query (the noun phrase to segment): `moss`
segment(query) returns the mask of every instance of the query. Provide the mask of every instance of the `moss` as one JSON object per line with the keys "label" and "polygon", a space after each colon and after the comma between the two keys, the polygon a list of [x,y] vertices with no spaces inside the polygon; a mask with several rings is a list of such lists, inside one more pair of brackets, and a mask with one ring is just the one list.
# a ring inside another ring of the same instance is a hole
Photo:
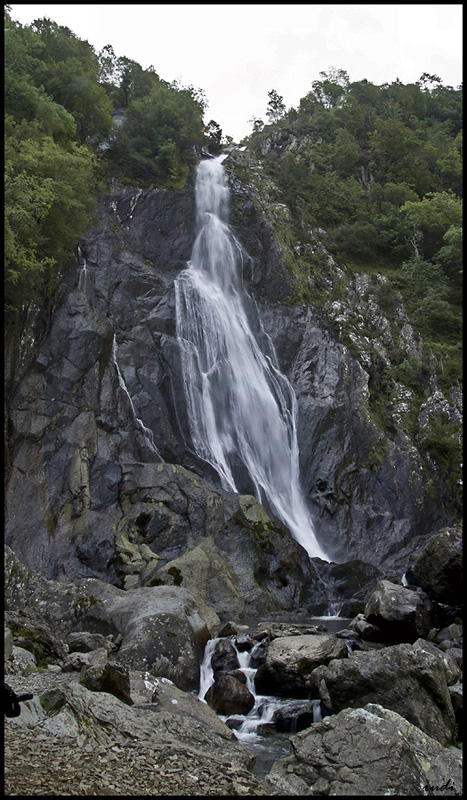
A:
{"label": "moss", "polygon": [[183,576],[179,568],[174,566],[171,566],[167,571],[173,578],[173,582],[175,586],[179,586],[181,585],[183,580]]}
{"label": "moss", "polygon": [[75,601],[74,608],[74,613],[78,618],[84,614],[91,608],[94,604],[103,602],[99,599],[92,595],[87,596],[81,596]]}
{"label": "moss", "polygon": [[381,436],[374,448],[369,452],[367,457],[363,463],[362,461],[362,467],[378,472],[384,460],[387,450],[388,444],[388,440],[386,436]]}

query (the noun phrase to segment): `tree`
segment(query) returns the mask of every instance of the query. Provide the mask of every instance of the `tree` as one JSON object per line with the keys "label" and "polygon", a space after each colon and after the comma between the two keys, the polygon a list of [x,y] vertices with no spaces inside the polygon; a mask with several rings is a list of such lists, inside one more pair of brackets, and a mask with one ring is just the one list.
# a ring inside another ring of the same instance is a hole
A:
{"label": "tree", "polygon": [[208,146],[211,152],[215,154],[219,153],[222,143],[222,130],[218,123],[211,119],[205,127],[204,131],[206,136],[208,140]]}
{"label": "tree", "polygon": [[88,148],[71,143],[66,150],[50,137],[42,135],[36,129],[34,137],[23,138],[19,132],[24,130],[24,126],[18,126],[10,119],[5,151],[5,299],[8,306],[15,308],[38,302],[54,290],[62,267],[72,254],[78,240],[92,221],[95,208],[96,186],[96,167],[95,158]]}
{"label": "tree", "polygon": [[274,89],[268,92],[269,101],[268,102],[266,115],[271,123],[277,123],[280,118],[284,116],[286,110],[286,106],[283,102],[283,98]]}
{"label": "tree", "polygon": [[[453,192],[430,192],[421,200],[416,202],[408,201],[401,207],[400,214],[411,231],[415,241],[419,243],[414,249],[423,252],[424,258],[432,259],[442,247],[444,242],[451,240],[451,246],[459,239],[455,232],[462,227],[462,200],[455,196]],[[449,237],[445,239],[446,233]]]}
{"label": "tree", "polygon": [[72,114],[76,124],[77,136],[80,143],[99,144],[108,136],[112,123],[112,106],[103,87],[98,83],[99,61],[92,47],[88,42],[80,40],[66,27],[60,26],[47,18],[34,21],[30,30],[40,38],[42,46],[37,55],[37,62],[30,78],[35,87],[42,87],[46,94]]}
{"label": "tree", "polygon": [[261,131],[264,127],[264,122],[259,118],[251,117],[248,121],[252,126],[252,132],[255,133]]}
{"label": "tree", "polygon": [[160,82],[153,86],[149,95],[130,102],[123,123],[117,131],[115,141],[106,153],[114,166],[121,170],[126,177],[140,182],[146,185],[153,183],[158,186],[170,188],[181,188],[187,179],[191,147],[204,143],[203,107],[200,101],[194,98],[190,89],[178,90],[167,84]]}

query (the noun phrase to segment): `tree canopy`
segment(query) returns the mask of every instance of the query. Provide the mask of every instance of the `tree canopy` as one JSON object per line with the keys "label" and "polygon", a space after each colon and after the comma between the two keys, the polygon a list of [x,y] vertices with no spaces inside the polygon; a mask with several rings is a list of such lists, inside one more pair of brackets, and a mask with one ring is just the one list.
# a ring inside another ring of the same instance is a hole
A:
{"label": "tree canopy", "polygon": [[[24,26],[12,20],[7,5],[4,12],[5,32],[5,296],[7,308],[15,310],[39,303],[53,292],[63,267],[92,221],[99,194],[105,190],[105,179],[109,176],[144,186],[179,188],[184,185],[197,147],[208,146],[218,150],[222,142],[222,130],[213,119],[205,127],[203,119],[207,104],[202,90],[162,81],[152,66],[146,70],[129,58],[116,56],[110,44],[97,53],[91,45],[75,36],[71,30],[45,18]],[[116,113],[123,122],[118,126],[114,120]]]}
{"label": "tree canopy", "polygon": [[[312,230],[322,229],[327,250],[336,258],[356,268],[385,270],[397,288],[405,292],[420,329],[430,335],[459,335],[461,323],[462,195],[462,87],[444,86],[438,76],[425,74],[416,83],[404,85],[399,80],[378,87],[367,80],[351,82],[345,70],[332,68],[329,72],[321,72],[297,107],[287,111],[278,105],[283,100],[274,92],[269,92],[271,110],[269,126],[256,125],[248,140],[265,173],[273,178],[277,193],[276,201],[287,204],[292,216],[293,236],[297,242],[313,244]],[[264,142],[275,132],[280,132],[281,147],[264,148]],[[425,293],[425,302],[421,301],[420,292]]]}

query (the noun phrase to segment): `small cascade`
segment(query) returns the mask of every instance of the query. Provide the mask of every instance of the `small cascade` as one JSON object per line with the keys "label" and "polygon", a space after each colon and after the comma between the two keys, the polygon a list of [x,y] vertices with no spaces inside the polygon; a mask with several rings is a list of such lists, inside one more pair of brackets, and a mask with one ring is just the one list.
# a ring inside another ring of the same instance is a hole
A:
{"label": "small cascade", "polygon": [[120,387],[126,395],[128,399],[132,413],[136,422],[142,433],[146,443],[150,449],[158,458],[163,463],[163,459],[154,443],[153,435],[151,430],[145,426],[141,419],[137,416],[132,399],[130,395],[123,376],[118,363],[117,356],[117,351],[116,336],[114,333],[112,348],[112,357],[117,373]]}
{"label": "small cascade", "polygon": [[198,698],[204,701],[205,695],[207,691],[214,681],[214,674],[211,662],[212,656],[220,639],[214,638],[208,641],[205,648],[203,661],[200,668],[200,685],[198,694]]}
{"label": "small cascade", "polygon": [[312,699],[313,717],[313,723],[318,723],[322,721],[321,701],[318,699],[314,699],[313,701]]}
{"label": "small cascade", "polygon": [[[211,663],[219,642],[228,642],[233,648],[237,656],[238,668],[245,675],[245,684],[253,696],[255,703],[247,715],[238,714],[218,715],[234,732],[237,739],[254,753],[257,760],[253,772],[258,775],[266,775],[274,762],[289,755],[291,751],[289,736],[309,725],[320,723],[323,718],[321,700],[310,698],[308,700],[256,694],[255,677],[259,664],[264,661],[265,635],[249,650],[242,647],[235,637],[222,637],[209,640],[205,647],[204,658],[200,670],[200,684],[198,696],[204,703],[206,694],[214,681],[214,671]],[[310,624],[333,635],[344,629],[346,624],[350,619],[331,616],[310,618]],[[349,658],[352,654],[351,642],[345,639]]]}
{"label": "small cascade", "polygon": [[80,272],[78,284],[78,290],[86,294],[87,286],[87,262],[85,257],[83,256],[81,248],[78,245],[78,256],[82,263],[82,267]]}

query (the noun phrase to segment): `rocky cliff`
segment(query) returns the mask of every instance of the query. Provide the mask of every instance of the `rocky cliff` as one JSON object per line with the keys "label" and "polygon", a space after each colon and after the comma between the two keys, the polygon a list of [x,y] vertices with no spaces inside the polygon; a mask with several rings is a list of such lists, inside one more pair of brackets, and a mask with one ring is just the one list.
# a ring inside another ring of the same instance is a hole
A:
{"label": "rocky cliff", "polygon": [[[28,355],[20,372],[10,355],[19,342],[7,342],[8,398],[6,541],[21,560],[51,580],[98,577],[125,589],[166,584],[187,587],[215,609],[221,618],[300,607],[323,612],[328,601],[319,570],[280,522],[249,495],[226,494],[212,468],[197,457],[190,445],[175,328],[174,279],[189,259],[194,236],[193,178],[181,192],[113,186],[101,203],[98,224],[85,236],[75,261],[69,264],[54,312],[39,337],[22,337]],[[251,259],[244,266],[244,279],[260,309],[264,328],[276,347],[280,366],[294,387],[298,402],[298,432],[303,481],[319,540],[335,562],[364,561],[385,572],[406,563],[408,555],[437,529],[453,522],[453,507],[438,464],[420,446],[432,416],[447,414],[454,427],[460,420],[458,396],[442,394],[433,370],[425,370],[426,403],[415,408],[410,390],[395,380],[383,424],[375,412],[378,365],[390,363],[391,348],[398,347],[411,359],[426,360],[421,340],[411,326],[399,297],[389,319],[384,302],[385,279],[380,274],[350,274],[327,258],[320,280],[329,287],[329,301],[315,305],[292,304],[294,276],[290,268],[291,247],[280,234],[281,209],[268,202],[259,182],[238,178],[254,168],[247,152],[234,154],[227,161],[232,201],[232,224]],[[416,418],[417,440],[404,422]]]}

